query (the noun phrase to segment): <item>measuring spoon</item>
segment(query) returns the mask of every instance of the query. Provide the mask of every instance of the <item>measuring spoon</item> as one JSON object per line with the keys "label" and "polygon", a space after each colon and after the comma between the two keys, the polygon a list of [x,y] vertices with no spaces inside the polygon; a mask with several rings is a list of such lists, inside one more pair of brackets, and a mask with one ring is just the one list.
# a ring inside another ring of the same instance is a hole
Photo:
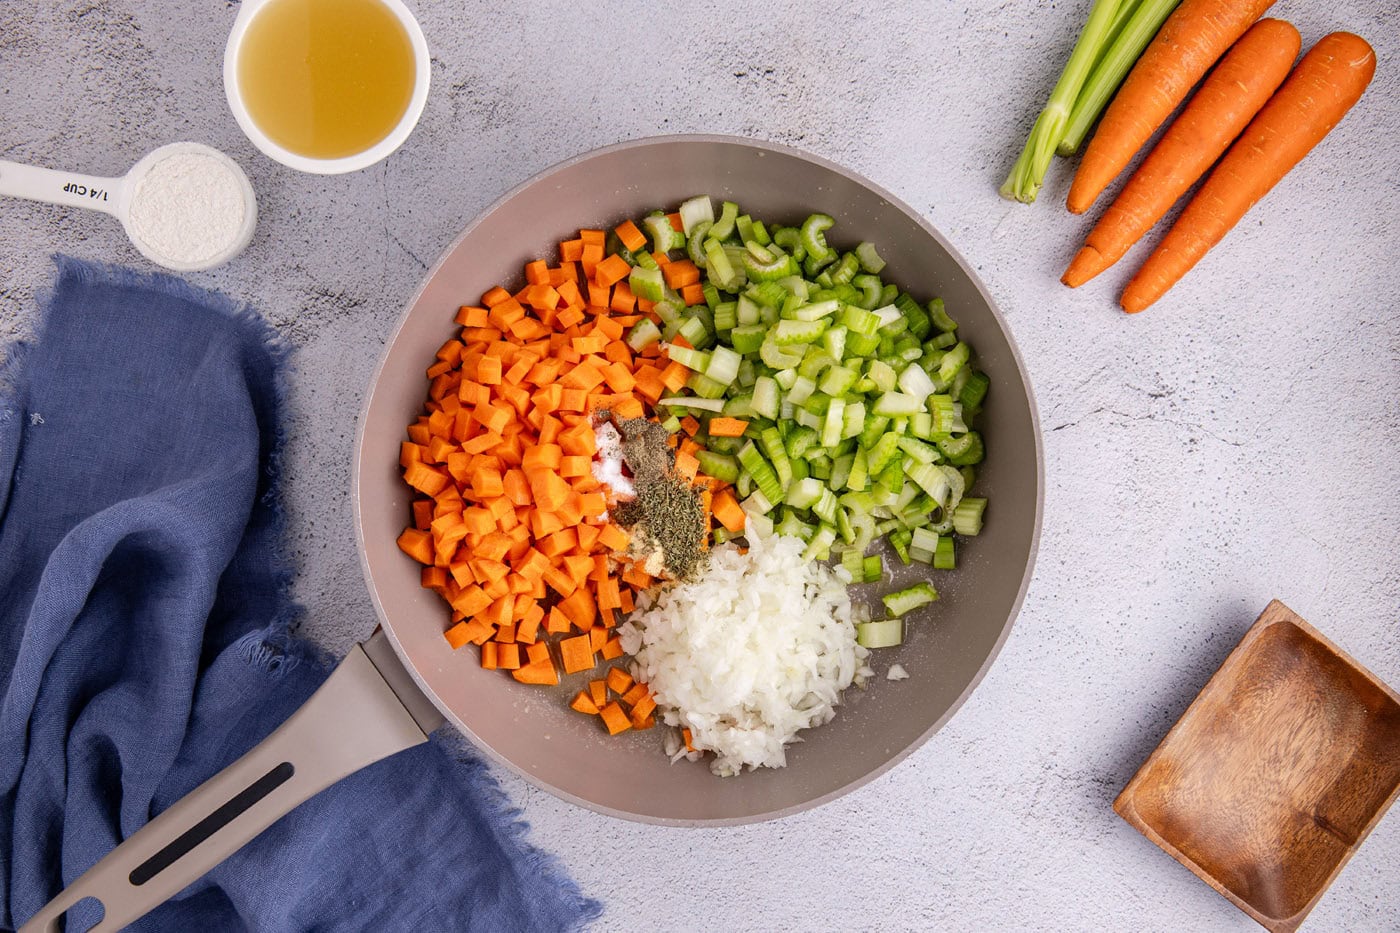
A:
{"label": "measuring spoon", "polygon": [[[96,177],[0,160],[0,194],[67,206],[87,208],[118,217],[133,245],[150,261],[176,271],[197,271],[221,265],[238,255],[250,243],[257,219],[256,199],[251,185],[239,165],[222,152],[198,143],[178,142],[158,148],[137,162],[126,175],[115,178]],[[215,238],[196,254],[173,255],[159,240],[166,235],[141,222],[154,206],[155,187],[143,185],[157,168],[171,156],[192,153],[215,160],[227,172],[225,189],[232,189],[241,202],[241,221],[234,223],[215,217],[207,200],[196,196],[182,199],[180,208],[190,222],[206,222],[206,232]]]}

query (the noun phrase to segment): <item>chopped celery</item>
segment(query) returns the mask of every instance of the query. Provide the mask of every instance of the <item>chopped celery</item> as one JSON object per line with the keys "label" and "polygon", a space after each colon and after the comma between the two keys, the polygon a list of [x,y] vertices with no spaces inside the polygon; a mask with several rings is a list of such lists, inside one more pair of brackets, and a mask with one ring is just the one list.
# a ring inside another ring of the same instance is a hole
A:
{"label": "chopped celery", "polygon": [[[919,560],[943,569],[954,564],[954,535],[980,532],[983,499],[962,498],[984,453],[981,436],[968,426],[982,408],[990,381],[974,367],[973,355],[939,298],[924,305],[881,277],[886,265],[871,241],[840,250],[826,239],[835,219],[814,213],[798,226],[767,226],[732,202],[717,203],[702,195],[682,203],[680,231],[659,211],[642,222],[657,253],[683,248],[700,271],[703,302],[687,306],[665,282],[660,257],[642,249],[624,256],[634,266],[628,281],[654,314],[635,323],[624,338],[636,353],[663,340],[668,359],[689,369],[683,392],[655,404],[672,431],[688,410],[703,421],[719,414],[751,422],[741,437],[711,437],[704,428],[695,434],[699,467],[706,475],[734,486],[751,529],[798,536],[806,543],[805,558],[820,561],[837,552],[853,585],[885,579],[882,559],[864,552],[883,536],[901,561]],[[890,595],[899,608],[937,597],[931,586]],[[876,623],[903,635],[897,619]]]}
{"label": "chopped celery", "polygon": [[[715,218],[711,199],[705,194],[688,199],[680,204],[679,211],[684,234],[689,237],[695,232],[700,224],[713,225]],[[705,234],[702,230],[699,237]]]}
{"label": "chopped celery", "polygon": [[639,297],[655,302],[661,300],[664,294],[665,284],[663,274],[659,268],[647,269],[641,266],[634,266],[630,274],[628,284],[633,293]]}
{"label": "chopped celery", "polygon": [[724,482],[733,483],[738,479],[739,467],[735,458],[727,455],[713,452],[703,448],[695,453],[700,472]]}
{"label": "chopped celery", "polygon": [[983,521],[983,515],[987,502],[986,498],[979,498],[965,497],[953,511],[952,517],[953,529],[959,534],[970,536],[976,536],[980,533]]}
{"label": "chopped celery", "polygon": [[877,649],[897,646],[903,642],[903,619],[896,618],[858,623],[856,627],[858,645],[870,649]]}
{"label": "chopped celery", "polygon": [[643,318],[630,329],[626,336],[625,341],[634,352],[638,352],[660,339],[662,335],[656,324],[647,318]]}
{"label": "chopped celery", "polygon": [[956,565],[954,543],[953,538],[940,536],[934,551],[933,565],[936,569],[953,570]]}
{"label": "chopped celery", "polygon": [[902,590],[883,596],[882,601],[892,616],[902,616],[916,608],[933,602],[938,599],[938,593],[929,583],[923,582]]}
{"label": "chopped celery", "polygon": [[667,217],[663,214],[657,213],[644,218],[643,224],[651,238],[653,243],[653,251],[664,254],[670,250],[679,248],[684,245],[685,237],[681,231],[676,231]]}
{"label": "chopped celery", "polygon": [[859,244],[855,250],[855,254],[859,261],[862,269],[867,273],[876,274],[880,273],[886,265],[879,255],[874,244],[867,241]]}
{"label": "chopped celery", "polygon": [[882,558],[878,555],[872,555],[863,559],[863,581],[867,583],[882,582],[884,574]]}

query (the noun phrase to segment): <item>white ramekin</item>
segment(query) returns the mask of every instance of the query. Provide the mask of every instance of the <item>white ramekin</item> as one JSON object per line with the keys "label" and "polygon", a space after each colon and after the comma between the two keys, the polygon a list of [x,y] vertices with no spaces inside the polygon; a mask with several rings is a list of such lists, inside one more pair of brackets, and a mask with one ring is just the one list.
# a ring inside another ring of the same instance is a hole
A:
{"label": "white ramekin", "polygon": [[244,0],[229,36],[225,51],[223,68],[224,86],[228,103],[238,124],[254,145],[269,157],[291,168],[315,174],[340,174],[365,168],[381,160],[397,149],[410,134],[420,117],[426,102],[430,79],[430,61],[428,47],[420,25],[401,0],[380,0],[399,20],[407,32],[413,51],[415,66],[414,86],[408,106],[399,122],[387,136],[371,148],[353,155],[330,159],[311,158],[287,150],[269,138],[252,119],[243,100],[237,77],[237,61],[242,42],[252,21],[263,7],[275,0]]}

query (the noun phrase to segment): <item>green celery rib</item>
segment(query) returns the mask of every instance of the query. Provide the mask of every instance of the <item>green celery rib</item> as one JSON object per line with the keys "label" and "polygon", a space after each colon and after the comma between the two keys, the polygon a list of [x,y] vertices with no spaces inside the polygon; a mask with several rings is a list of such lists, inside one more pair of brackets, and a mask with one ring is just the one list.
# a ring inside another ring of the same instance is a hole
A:
{"label": "green celery rib", "polygon": [[1074,154],[1082,144],[1090,128],[1105,108],[1121,83],[1165,21],[1181,0],[1140,0],[1131,17],[1095,66],[1081,90],[1072,110],[1062,138],[1057,147],[1057,153],[1063,157]]}
{"label": "green celery rib", "polygon": [[1076,43],[1068,61],[1044,108],[1037,118],[1024,147],[1000,191],[1003,197],[1031,204],[1036,198],[1057,148],[1064,135],[1070,116],[1084,83],[1110,36],[1115,18],[1121,5],[1132,0],[1094,0],[1089,17]]}

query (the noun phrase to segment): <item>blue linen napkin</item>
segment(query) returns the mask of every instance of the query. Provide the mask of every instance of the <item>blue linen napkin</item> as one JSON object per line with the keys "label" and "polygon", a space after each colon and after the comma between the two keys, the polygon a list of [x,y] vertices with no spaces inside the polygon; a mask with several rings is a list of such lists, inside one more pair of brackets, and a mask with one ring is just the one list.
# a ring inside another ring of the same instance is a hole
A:
{"label": "blue linen napkin", "polygon": [[[271,732],[309,696],[329,672],[327,662],[288,631],[298,612],[287,595],[290,567],[279,547],[282,525],[277,496],[282,344],[252,310],[168,276],[144,275],[61,257],[36,342],[12,348],[0,381],[0,777],[0,928],[14,928],[143,824]],[[137,930],[564,930],[582,926],[600,913],[552,859],[522,841],[525,828],[480,760],[441,738],[378,763],[311,799],[195,884],[139,922]],[[85,929],[97,916],[79,917],[80,905],[69,912],[70,929]]]}

